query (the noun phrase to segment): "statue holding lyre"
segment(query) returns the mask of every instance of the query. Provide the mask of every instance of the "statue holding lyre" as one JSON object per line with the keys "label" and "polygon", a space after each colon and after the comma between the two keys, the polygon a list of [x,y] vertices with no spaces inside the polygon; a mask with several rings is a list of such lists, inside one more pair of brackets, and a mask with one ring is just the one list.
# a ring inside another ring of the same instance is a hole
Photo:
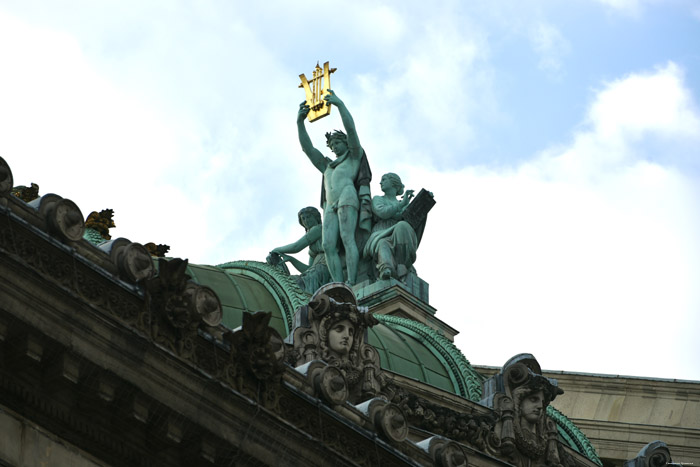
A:
{"label": "statue holding lyre", "polygon": [[[356,228],[369,230],[371,221],[371,207],[369,207],[369,184],[371,180],[371,172],[363,149],[360,144],[353,119],[342,100],[330,89],[322,89],[323,107],[316,111],[312,108],[313,101],[308,98],[310,89],[312,97],[321,92],[318,87],[310,87],[302,74],[302,83],[307,91],[307,100],[300,104],[297,120],[298,134],[302,149],[313,164],[323,175],[321,206],[323,210],[323,222],[322,243],[329,271],[334,282],[346,282],[352,285],[356,283],[359,259],[359,250],[356,241]],[[338,130],[326,134],[327,145],[336,156],[335,160],[326,157],[313,146],[305,126],[304,121],[308,115],[311,121],[323,117],[317,114],[327,108],[325,115],[329,114],[331,105],[337,106],[346,133]],[[346,274],[343,273],[342,249],[344,253]],[[324,72],[329,73],[328,63],[324,63]],[[311,118],[312,112],[317,112],[315,118]],[[324,84],[330,83],[327,78]]]}

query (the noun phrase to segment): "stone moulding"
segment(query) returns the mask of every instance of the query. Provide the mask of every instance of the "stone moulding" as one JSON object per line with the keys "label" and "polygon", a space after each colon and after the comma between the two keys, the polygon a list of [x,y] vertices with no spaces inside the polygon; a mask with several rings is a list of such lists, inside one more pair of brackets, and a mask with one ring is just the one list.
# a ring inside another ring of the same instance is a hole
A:
{"label": "stone moulding", "polygon": [[458,385],[459,395],[473,401],[480,401],[482,392],[481,387],[483,379],[471,366],[469,362],[459,349],[449,340],[433,329],[419,322],[400,317],[388,315],[377,315],[376,318],[382,323],[388,326],[402,328],[406,331],[424,341],[438,351],[450,367],[454,376],[460,376],[455,378]]}

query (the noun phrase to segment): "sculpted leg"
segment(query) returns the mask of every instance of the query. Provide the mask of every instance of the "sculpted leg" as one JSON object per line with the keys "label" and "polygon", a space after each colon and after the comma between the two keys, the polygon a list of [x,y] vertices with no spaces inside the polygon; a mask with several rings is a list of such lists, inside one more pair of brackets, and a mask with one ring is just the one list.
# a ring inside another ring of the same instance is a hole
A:
{"label": "sculpted leg", "polygon": [[377,268],[381,279],[386,280],[393,276],[395,267],[394,260],[390,245],[387,241],[383,240],[378,244],[377,261]]}
{"label": "sculpted leg", "polygon": [[334,282],[342,282],[344,281],[342,264],[340,258],[338,250],[339,228],[338,215],[333,209],[329,207],[324,212],[322,243],[326,259],[326,261],[331,277]]}
{"label": "sculpted leg", "polygon": [[347,281],[350,285],[354,285],[356,281],[359,258],[359,253],[355,239],[355,233],[357,225],[358,215],[358,209],[353,206],[343,206],[338,209],[339,228],[340,234],[344,247],[348,280]]}

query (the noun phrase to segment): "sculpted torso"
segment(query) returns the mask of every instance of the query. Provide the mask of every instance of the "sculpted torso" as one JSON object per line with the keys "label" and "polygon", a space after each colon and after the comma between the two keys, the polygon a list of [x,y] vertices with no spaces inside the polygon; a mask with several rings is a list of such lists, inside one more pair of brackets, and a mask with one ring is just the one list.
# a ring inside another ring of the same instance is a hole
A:
{"label": "sculpted torso", "polygon": [[333,168],[329,162],[324,172],[324,186],[326,194],[326,202],[328,206],[341,205],[357,205],[357,193],[354,185],[359,169],[361,159],[349,156]]}

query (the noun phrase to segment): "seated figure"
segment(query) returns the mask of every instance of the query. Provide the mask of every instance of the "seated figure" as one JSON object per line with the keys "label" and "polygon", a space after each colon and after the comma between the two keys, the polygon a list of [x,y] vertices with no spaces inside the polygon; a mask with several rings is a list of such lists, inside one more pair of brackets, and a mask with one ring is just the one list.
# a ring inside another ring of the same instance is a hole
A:
{"label": "seated figure", "polygon": [[[277,263],[275,256],[280,257],[283,261],[291,263],[301,274],[298,280],[299,287],[309,293],[313,293],[321,286],[331,281],[322,246],[322,227],[320,211],[313,207],[306,207],[299,211],[298,215],[299,223],[305,228],[306,232],[300,239],[293,243],[273,249],[267,259],[269,263],[273,264]],[[307,247],[309,248],[309,263],[305,264],[286,253],[296,253]]]}
{"label": "seated figure", "polygon": [[[394,277],[400,280],[404,280],[416,259],[416,252],[418,245],[418,239],[416,233],[411,225],[402,219],[402,215],[413,196],[413,190],[408,190],[404,195],[404,187],[399,176],[393,173],[387,173],[381,178],[380,186],[385,195],[372,198],[373,225],[371,234],[363,250],[364,256],[372,258],[375,262],[379,278],[385,280]],[[403,195],[402,199],[398,201],[397,196]]]}

